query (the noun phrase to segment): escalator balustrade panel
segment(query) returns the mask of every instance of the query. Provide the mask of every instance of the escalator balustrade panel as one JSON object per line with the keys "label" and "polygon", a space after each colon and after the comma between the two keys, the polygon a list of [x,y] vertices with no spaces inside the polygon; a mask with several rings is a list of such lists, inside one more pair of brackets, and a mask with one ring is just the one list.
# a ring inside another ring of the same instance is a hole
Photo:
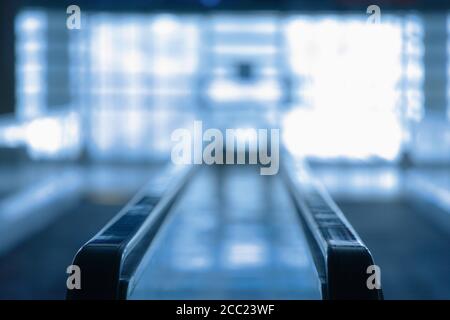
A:
{"label": "escalator balustrade panel", "polygon": [[157,176],[102,230],[77,253],[73,263],[82,269],[82,290],[68,290],[67,299],[323,299],[382,299],[381,290],[369,290],[366,285],[366,268],[374,263],[369,251],[327,193],[311,179],[304,167],[286,163],[279,175],[261,176],[257,166],[244,165],[232,166],[193,166],[179,168],[175,166]]}

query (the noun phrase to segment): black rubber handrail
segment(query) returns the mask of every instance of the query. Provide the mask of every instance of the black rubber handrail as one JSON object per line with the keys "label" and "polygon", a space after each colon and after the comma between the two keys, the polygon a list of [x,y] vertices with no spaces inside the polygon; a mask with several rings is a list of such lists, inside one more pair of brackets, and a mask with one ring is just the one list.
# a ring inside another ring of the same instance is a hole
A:
{"label": "black rubber handrail", "polygon": [[282,164],[281,173],[299,213],[313,256],[320,279],[323,299],[335,300],[340,299],[359,299],[378,300],[383,298],[382,289],[370,289],[366,282],[371,274],[367,273],[367,268],[375,263],[371,254],[349,222],[321,184],[310,176],[309,171],[305,163],[296,161],[288,155],[284,155],[285,160]]}
{"label": "black rubber handrail", "polygon": [[194,170],[193,166],[176,166],[170,165],[165,169],[158,173],[103,229],[83,246],[75,256],[73,264],[79,266],[81,273],[81,289],[67,289],[67,299],[125,299],[132,288],[140,268],[140,263],[174,202],[187,182]]}

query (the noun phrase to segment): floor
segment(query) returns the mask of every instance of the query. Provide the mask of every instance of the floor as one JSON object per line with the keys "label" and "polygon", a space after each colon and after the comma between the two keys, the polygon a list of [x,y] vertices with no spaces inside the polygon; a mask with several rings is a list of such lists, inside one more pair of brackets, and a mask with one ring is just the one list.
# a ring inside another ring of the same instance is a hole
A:
{"label": "floor", "polygon": [[430,207],[416,206],[411,199],[400,199],[393,200],[369,202],[365,201],[359,202],[337,201],[340,207],[371,251],[377,264],[381,269],[381,278],[385,299],[450,299],[450,233],[440,229],[433,221],[427,218]]}
{"label": "floor", "polygon": [[65,273],[66,269],[72,262],[75,252],[88,240],[110,219],[117,213],[121,206],[97,204],[85,199],[61,214],[58,218],[45,228],[23,241],[7,254],[0,257],[0,299],[65,299],[67,273]]}

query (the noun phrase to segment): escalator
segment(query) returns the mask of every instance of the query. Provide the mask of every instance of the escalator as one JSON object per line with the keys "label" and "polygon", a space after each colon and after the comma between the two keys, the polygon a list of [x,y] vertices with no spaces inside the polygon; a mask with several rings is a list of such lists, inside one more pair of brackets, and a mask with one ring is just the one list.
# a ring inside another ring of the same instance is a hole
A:
{"label": "escalator", "polygon": [[262,176],[255,165],[171,167],[151,179],[150,183],[106,226],[77,253],[73,262],[81,268],[81,289],[67,290],[67,299],[382,299],[381,289],[368,289],[366,282],[368,277],[367,268],[374,263],[369,251],[329,196],[308,174],[305,168],[292,162],[281,167],[280,175]]}

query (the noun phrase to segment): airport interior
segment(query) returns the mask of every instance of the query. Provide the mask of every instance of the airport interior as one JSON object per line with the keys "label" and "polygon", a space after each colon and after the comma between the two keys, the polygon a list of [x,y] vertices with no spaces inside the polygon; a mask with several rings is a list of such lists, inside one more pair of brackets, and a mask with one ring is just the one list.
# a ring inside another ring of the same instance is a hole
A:
{"label": "airport interior", "polygon": [[[0,299],[151,299],[268,299],[319,300],[323,299],[450,300],[450,5],[443,1],[259,0],[87,1],[9,0],[0,2]],[[185,162],[174,161],[177,131],[192,139],[182,151]],[[205,150],[214,137],[215,144],[213,163],[205,158]],[[77,267],[81,272],[81,288],[68,278]],[[225,131],[233,131],[231,149]]]}

